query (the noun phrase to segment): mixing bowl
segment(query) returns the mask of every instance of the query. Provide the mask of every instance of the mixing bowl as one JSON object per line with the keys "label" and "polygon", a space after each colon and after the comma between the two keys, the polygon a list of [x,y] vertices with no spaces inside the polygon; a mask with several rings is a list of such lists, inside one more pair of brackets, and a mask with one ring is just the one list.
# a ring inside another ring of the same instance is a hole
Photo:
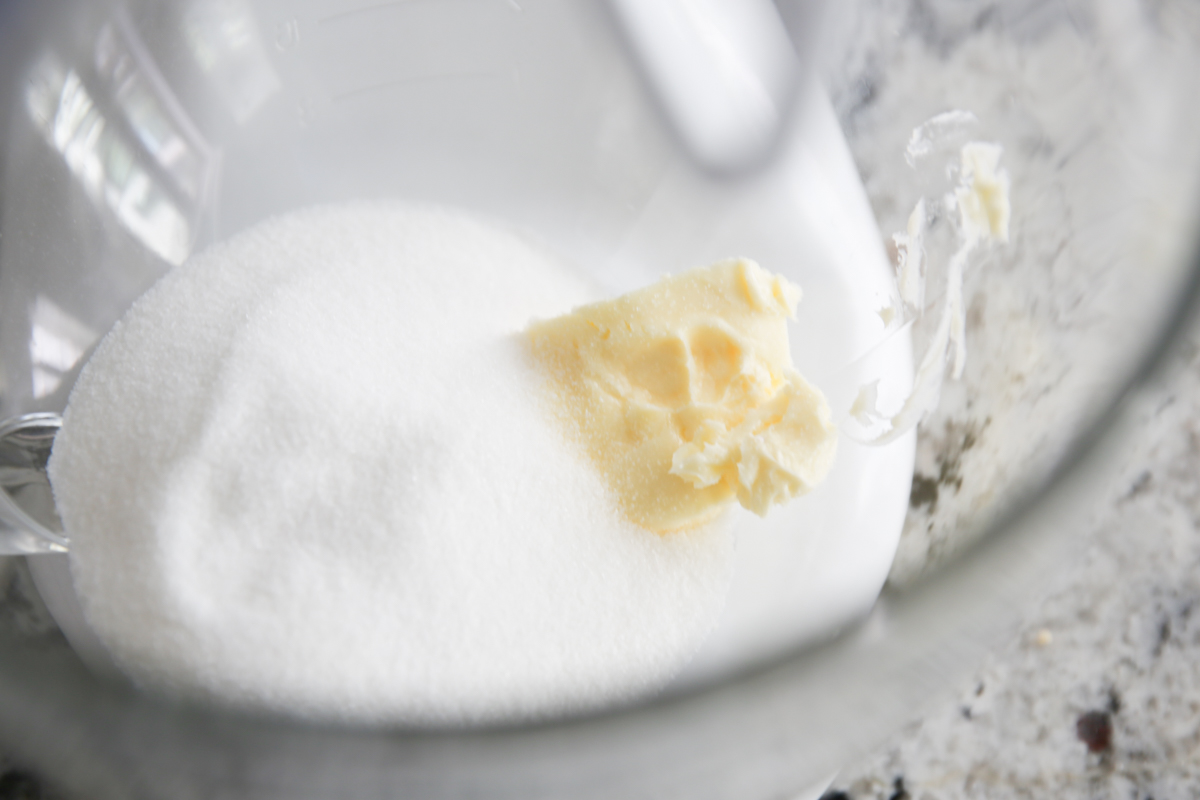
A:
{"label": "mixing bowl", "polygon": [[[4,131],[0,196],[0,418],[6,418],[2,517],[7,553],[27,552],[40,591],[67,637],[10,624],[0,656],[0,741],[8,754],[88,796],[612,797],[616,796],[775,797],[802,789],[877,740],[980,653],[1062,555],[1135,419],[1137,390],[1151,379],[1195,294],[1193,192],[1198,152],[1193,103],[1200,21],[1185,3],[865,2],[816,11],[800,1],[775,6],[802,58],[787,59],[767,101],[776,114],[742,154],[704,148],[655,73],[655,36],[640,40],[626,4],[475,0],[447,2],[129,2],[3,6]],[[309,204],[391,196],[468,208],[538,238],[611,293],[734,252],[800,271],[808,298],[794,340],[801,368],[828,391],[845,430],[839,479],[805,511],[778,524],[847,530],[841,540],[759,557],[756,568],[793,587],[786,608],[758,610],[753,635],[728,639],[658,700],[598,714],[479,730],[422,731],[333,728],[235,714],[145,695],[109,672],[73,602],[52,503],[38,472],[55,424],[70,389],[92,346],[141,292],[191,253],[269,216]],[[937,332],[956,242],[950,193],[961,174],[958,151],[969,139],[999,143],[1012,188],[1009,242],[973,253],[961,287],[967,360],[915,437],[877,448],[849,412],[873,380],[893,406]],[[914,313],[894,318],[894,262],[912,252],[896,238],[923,197],[927,211],[925,300]],[[706,11],[687,23],[703,37]]]}

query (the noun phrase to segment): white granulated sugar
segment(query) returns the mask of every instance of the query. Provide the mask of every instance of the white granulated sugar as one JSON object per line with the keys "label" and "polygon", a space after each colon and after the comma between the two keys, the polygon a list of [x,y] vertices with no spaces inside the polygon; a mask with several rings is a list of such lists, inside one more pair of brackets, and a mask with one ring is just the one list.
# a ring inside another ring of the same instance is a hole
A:
{"label": "white granulated sugar", "polygon": [[536,407],[537,382],[515,334],[532,318],[556,315],[591,297],[556,261],[517,237],[458,213],[393,204],[316,208],[271,220],[203,253],[168,275],[137,303],[100,346],[74,388],[48,469],[71,543],[71,569],[88,619],[120,665],[139,684],[179,695],[321,719],[421,724],[527,718],[631,698],[661,686],[684,665],[715,623],[731,576],[733,540],[721,527],[661,538],[621,521],[595,474],[565,446]]}

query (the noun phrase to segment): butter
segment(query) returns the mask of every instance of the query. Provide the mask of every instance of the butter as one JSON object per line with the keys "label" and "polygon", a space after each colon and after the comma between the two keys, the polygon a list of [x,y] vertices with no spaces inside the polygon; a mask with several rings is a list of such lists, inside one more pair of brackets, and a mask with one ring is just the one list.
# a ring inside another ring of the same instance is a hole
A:
{"label": "butter", "polygon": [[587,305],[559,318],[533,323],[526,331],[532,355],[548,376],[547,387],[567,430],[604,477],[621,509],[632,522],[661,534],[710,522],[735,499],[757,515],[810,490],[828,474],[836,451],[836,432],[825,397],[796,372],[792,363],[786,325],[802,295],[799,287],[745,259],[735,259],[685,272],[610,301]]}
{"label": "butter", "polygon": [[1009,196],[1009,178],[1006,171],[998,169],[998,163],[1003,151],[999,145],[982,142],[970,142],[963,146],[961,153],[962,180],[955,192],[961,215],[961,228],[964,236],[969,243],[984,240],[1008,242],[1011,211]]}

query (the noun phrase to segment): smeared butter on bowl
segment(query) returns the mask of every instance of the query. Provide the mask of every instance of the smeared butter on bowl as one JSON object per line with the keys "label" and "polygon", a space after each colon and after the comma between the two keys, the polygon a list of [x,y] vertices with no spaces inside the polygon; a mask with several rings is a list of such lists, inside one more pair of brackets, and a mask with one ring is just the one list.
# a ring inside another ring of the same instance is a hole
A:
{"label": "smeared butter on bowl", "polygon": [[710,522],[734,500],[758,514],[811,490],[830,471],[836,450],[836,432],[826,398],[795,370],[791,358],[786,325],[802,295],[799,287],[746,259],[732,259],[694,269],[612,300],[584,306],[558,318],[532,323],[526,333],[535,360],[545,371],[553,405],[572,436],[602,474],[624,514],[636,524],[662,534]]}

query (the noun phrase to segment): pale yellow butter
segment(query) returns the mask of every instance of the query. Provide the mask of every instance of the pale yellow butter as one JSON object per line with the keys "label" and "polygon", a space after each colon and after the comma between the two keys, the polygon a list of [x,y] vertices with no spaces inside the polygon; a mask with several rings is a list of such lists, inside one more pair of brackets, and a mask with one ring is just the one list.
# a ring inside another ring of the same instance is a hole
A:
{"label": "pale yellow butter", "polygon": [[793,369],[786,326],[802,294],[797,286],[745,259],[732,259],[677,275],[613,300],[585,306],[559,318],[532,324],[526,334],[536,360],[549,374],[548,388],[568,430],[603,474],[625,514],[636,524],[662,533],[709,522],[734,499],[761,516],[772,505],[808,492],[828,474],[836,449],[836,432],[825,397]]}
{"label": "pale yellow butter", "polygon": [[963,146],[961,153],[962,180],[955,193],[961,214],[961,224],[964,237],[971,243],[983,240],[1008,241],[1011,210],[1009,195],[1010,184],[1007,172],[997,168],[1003,151],[999,145],[981,142],[970,142]]}

